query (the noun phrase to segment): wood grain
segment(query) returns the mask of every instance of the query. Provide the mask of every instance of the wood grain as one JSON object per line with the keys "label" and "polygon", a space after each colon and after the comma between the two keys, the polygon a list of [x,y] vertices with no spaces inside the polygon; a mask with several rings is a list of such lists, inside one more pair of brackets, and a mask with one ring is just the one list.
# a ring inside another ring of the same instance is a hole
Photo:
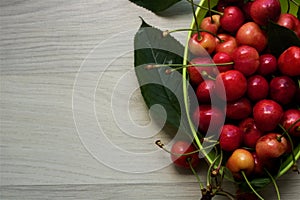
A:
{"label": "wood grain", "polygon": [[[136,6],[128,1],[93,0],[89,1],[82,0],[62,1],[13,0],[0,2],[0,29],[1,91],[0,95],[1,130],[0,153],[1,199],[125,199],[181,199],[199,199],[199,190],[194,176],[170,166],[152,172],[139,174],[125,173],[107,166],[93,156],[83,144],[75,126],[73,98],[75,84],[80,70],[87,58],[96,66],[84,72],[87,78],[81,84],[80,102],[87,102],[76,108],[81,114],[86,127],[92,123],[87,109],[90,102],[95,102],[95,112],[109,140],[119,147],[132,152],[147,152],[157,150],[154,141],[160,139],[169,142],[171,137],[164,133],[174,131],[168,128],[146,139],[136,138],[123,134],[118,128],[111,112],[111,99],[114,87],[125,73],[133,68],[132,47],[127,47],[127,41],[112,45],[104,54],[90,57],[92,50],[117,35],[125,32],[137,30],[141,22],[139,16],[143,17],[147,22],[161,28],[172,29],[190,26],[191,15],[189,5],[183,1],[161,15],[156,15]],[[149,115],[138,91],[127,91],[132,94],[129,105],[132,119],[136,123],[142,125],[149,123]],[[298,199],[300,190],[299,177],[290,172],[279,181],[283,199]],[[114,61],[113,52],[122,48],[130,50]],[[266,197],[275,198],[273,187],[266,189]],[[126,165],[129,161],[121,157],[115,159],[121,164]],[[185,42],[185,34],[174,34],[180,41]],[[163,162],[163,157],[155,158],[151,159],[155,163]],[[136,85],[136,79],[133,77],[128,86]],[[115,95],[126,98],[122,91]],[[95,91],[93,98],[89,94],[90,89]],[[97,84],[93,81],[103,75]],[[102,63],[111,63],[108,68]]]}

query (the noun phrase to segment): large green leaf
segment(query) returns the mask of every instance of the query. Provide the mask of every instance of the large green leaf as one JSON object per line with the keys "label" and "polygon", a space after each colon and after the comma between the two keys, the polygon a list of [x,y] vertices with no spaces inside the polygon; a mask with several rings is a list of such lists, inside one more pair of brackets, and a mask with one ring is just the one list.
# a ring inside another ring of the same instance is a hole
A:
{"label": "large green leaf", "polygon": [[178,2],[182,0],[128,0],[140,6],[152,11],[153,12],[158,13],[156,12],[160,12],[164,10],[165,10]]}
{"label": "large green leaf", "polygon": [[268,43],[271,53],[275,55],[276,56],[278,56],[285,50],[289,47],[292,46],[299,46],[300,48],[300,40],[295,33],[291,30],[285,27],[279,25],[273,22],[269,22],[268,27],[268,32],[267,30],[268,36]]}
{"label": "large green leaf", "polygon": [[[168,67],[162,67],[149,69],[145,66],[160,64],[183,64],[183,56],[184,47],[170,35],[164,37],[162,31],[149,25],[143,20],[141,26],[135,36],[134,43],[134,62],[136,75],[139,83],[142,95],[146,104],[150,108],[152,106],[157,104],[163,106],[167,114],[166,122],[177,128],[183,125],[186,129],[188,127],[185,118],[183,120],[184,114],[182,80],[183,82],[181,73],[175,71],[169,74],[165,73]],[[156,109],[152,110],[158,119],[164,114],[164,110],[156,106]]]}

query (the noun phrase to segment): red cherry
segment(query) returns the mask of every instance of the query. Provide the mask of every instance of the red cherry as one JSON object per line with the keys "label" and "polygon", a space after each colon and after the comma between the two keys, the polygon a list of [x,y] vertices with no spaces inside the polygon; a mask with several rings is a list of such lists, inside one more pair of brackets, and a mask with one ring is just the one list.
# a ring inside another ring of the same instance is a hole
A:
{"label": "red cherry", "polygon": [[236,39],[232,36],[228,34],[222,33],[220,34],[218,34],[218,36],[222,41],[221,43],[219,39],[216,39],[217,44],[216,46],[215,53],[222,52],[229,54],[231,56],[233,52],[237,47],[238,45]]}
{"label": "red cherry", "polygon": [[[244,75],[240,72],[236,70],[228,70],[230,71],[223,72],[217,75],[216,80],[216,84],[215,89],[216,93],[221,99],[229,101],[234,101],[240,98],[246,93],[247,85],[247,81]],[[225,94],[223,93],[225,88]]]}
{"label": "red cherry", "polygon": [[283,109],[279,104],[272,100],[266,99],[262,100],[261,100],[254,105],[253,110],[253,116],[256,126],[262,131],[273,131],[277,126],[280,121],[282,116],[283,116]]}
{"label": "red cherry", "polygon": [[201,21],[200,28],[204,30],[209,31],[216,34],[220,26],[220,15],[213,15],[210,17],[211,16],[206,17]]}
{"label": "red cherry", "polygon": [[239,127],[243,132],[243,144],[246,146],[250,148],[255,148],[257,141],[263,134],[263,132],[259,130],[256,126],[255,122],[253,118],[246,118],[240,122]]}
{"label": "red cherry", "polygon": [[283,105],[285,105],[291,102],[293,99],[296,93],[297,87],[296,88],[296,83],[290,78],[287,76],[282,76],[278,77],[274,77],[270,82],[270,95],[271,99],[272,99]]}
{"label": "red cherry", "polygon": [[243,12],[236,6],[229,6],[225,8],[223,14],[220,19],[220,23],[222,28],[227,31],[232,33],[235,32],[241,27],[245,20]]}
{"label": "red cherry", "polygon": [[221,149],[222,149],[225,151],[233,151],[240,147],[242,143],[243,138],[243,132],[237,126],[229,124],[225,124],[222,128],[221,131],[219,141]]}
{"label": "red cherry", "polygon": [[292,76],[300,76],[300,47],[294,46],[292,46],[287,49],[279,56],[278,61],[278,67],[281,73],[285,75]]}
{"label": "red cherry", "polygon": [[199,57],[192,59],[190,62],[191,65],[195,65],[195,66],[188,67],[187,70],[189,75],[189,79],[191,83],[191,84],[196,86],[200,84],[207,77],[203,74],[213,75],[217,69],[216,67],[208,66],[207,67],[203,66],[196,66],[196,65],[205,64],[214,64],[212,60],[208,57]]}
{"label": "red cherry", "polygon": [[[214,63],[219,64],[233,62],[232,58],[231,57],[228,53],[223,52],[220,52],[216,53],[213,57],[213,59]],[[220,72],[224,72],[229,70],[232,69],[233,65],[234,64],[230,64],[230,65],[217,66],[217,67],[219,71]]]}
{"label": "red cherry", "polygon": [[213,93],[215,86],[215,82],[212,80],[206,80],[202,82],[201,82],[197,88],[196,93],[197,98],[200,103],[210,103],[211,101],[211,96],[214,95]]}
{"label": "red cherry", "polygon": [[234,61],[234,68],[242,73],[246,76],[249,76],[255,73],[259,66],[259,54],[256,49],[250,46],[245,45],[241,45],[243,46],[240,46],[233,52],[232,57]]}
{"label": "red cherry", "polygon": [[[200,153],[198,153],[194,151],[197,151],[196,147],[192,144],[185,141],[177,141],[172,145],[171,152],[171,159],[172,161],[176,166],[189,169],[190,167],[189,161],[190,162],[193,168],[197,167],[199,165],[200,159],[198,155]],[[183,155],[183,154],[187,154],[193,152],[194,152],[196,153],[191,154],[187,155]],[[191,160],[188,161],[188,158],[189,159]]]}
{"label": "red cherry", "polygon": [[208,54],[210,54],[214,51],[216,46],[216,42],[214,37],[212,34],[205,32],[201,32],[200,35],[197,33],[193,34],[192,36],[189,40],[189,44],[188,45],[190,52],[196,56],[208,56]]}
{"label": "red cherry", "polygon": [[259,57],[259,64],[260,62],[258,69],[257,68],[257,73],[263,76],[266,75],[270,75],[274,73],[277,69],[277,60],[275,56],[271,54],[264,54]]}
{"label": "red cherry", "polygon": [[206,133],[208,129],[210,126],[216,130],[222,126],[225,118],[224,113],[219,109],[210,105],[204,105],[206,104],[202,105],[201,105],[196,108],[193,114],[193,119],[196,124],[198,124],[198,128],[200,132]]}
{"label": "red cherry", "polygon": [[259,52],[261,52],[266,48],[267,44],[267,36],[265,32],[261,29],[259,25],[254,22],[247,22],[240,27],[236,34],[236,39],[239,45],[247,45],[253,47]]}
{"label": "red cherry", "polygon": [[239,120],[243,119],[249,116],[252,112],[252,107],[250,101],[246,98],[241,98],[236,101],[230,102],[227,103],[226,108],[226,117],[230,119]]}
{"label": "red cherry", "polygon": [[250,13],[251,17],[254,21],[255,22],[260,25],[268,25],[266,24],[270,21],[277,21],[281,13],[281,8],[280,1],[278,0],[255,0],[252,4],[250,9]]}
{"label": "red cherry", "polygon": [[284,113],[280,123],[282,123],[281,124],[289,134],[296,137],[300,137],[300,110],[296,109],[289,109],[284,112]]}
{"label": "red cherry", "polygon": [[260,159],[264,162],[266,162],[271,158],[277,158],[281,156],[285,153],[286,153],[289,147],[288,142],[285,137],[282,137],[281,134],[275,133],[268,133],[260,138],[257,142],[256,147],[255,149],[258,157]]}
{"label": "red cherry", "polygon": [[282,13],[279,18],[277,22],[277,24],[285,27],[295,32],[298,37],[300,37],[300,22],[298,18],[293,15],[289,13]]}
{"label": "red cherry", "polygon": [[266,98],[268,96],[269,90],[269,86],[268,82],[263,76],[259,75],[256,75],[249,77],[247,81],[247,95],[250,100],[255,101],[261,100]]}

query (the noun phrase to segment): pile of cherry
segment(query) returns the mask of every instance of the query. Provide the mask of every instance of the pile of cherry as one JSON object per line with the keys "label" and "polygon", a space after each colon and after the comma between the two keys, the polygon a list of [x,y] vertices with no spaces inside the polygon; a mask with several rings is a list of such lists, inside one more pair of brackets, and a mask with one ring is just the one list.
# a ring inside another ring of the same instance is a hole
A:
{"label": "pile of cherry", "polygon": [[[291,30],[300,38],[300,21],[293,14],[281,13],[281,6],[279,0],[258,0],[246,2],[238,0],[220,1],[216,9],[223,14],[213,14],[204,18],[199,25],[200,32],[192,35],[189,41],[189,50],[193,56],[187,68],[190,82],[195,90],[199,105],[191,111],[193,120],[198,126],[199,133],[205,135],[209,126],[213,126],[220,134],[218,145],[227,156],[224,164],[231,172],[235,179],[242,179],[241,170],[249,177],[263,177],[266,169],[273,173],[277,173],[280,166],[280,158],[292,152],[292,147],[299,144],[300,134],[300,112],[299,108],[300,96],[299,82],[300,72],[300,47],[290,46],[279,56],[272,55],[268,48],[268,38],[265,29],[268,22],[272,21]],[[175,165],[188,168],[191,166],[196,167],[199,162],[198,153],[182,156],[178,155],[198,150],[181,140],[173,145],[171,152],[172,159]],[[216,105],[212,105],[212,98],[226,102],[226,111]],[[217,67],[210,66],[215,63]],[[187,163],[186,157],[190,157]],[[213,115],[214,120],[210,121]]]}

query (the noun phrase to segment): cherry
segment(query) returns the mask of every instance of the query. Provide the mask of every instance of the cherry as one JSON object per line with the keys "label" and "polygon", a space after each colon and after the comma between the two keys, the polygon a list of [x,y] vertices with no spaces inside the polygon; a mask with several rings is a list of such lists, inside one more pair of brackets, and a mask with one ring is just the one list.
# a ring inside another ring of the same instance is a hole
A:
{"label": "cherry", "polygon": [[295,33],[299,38],[300,36],[300,21],[293,15],[289,13],[282,13],[279,17],[278,22],[277,20],[277,24],[285,27],[295,32]]}
{"label": "cherry", "polygon": [[296,109],[289,109],[284,112],[284,113],[280,123],[286,131],[288,131],[289,134],[296,137],[300,137],[300,110]]}
{"label": "cherry", "polygon": [[263,76],[268,75],[270,75],[274,73],[277,69],[277,60],[275,56],[271,54],[261,54],[259,58],[259,64],[260,62],[258,69],[257,68],[257,73]]}
{"label": "cherry", "polygon": [[193,119],[196,124],[198,124],[198,129],[205,134],[210,126],[216,129],[220,128],[223,124],[224,118],[225,118],[224,114],[219,108],[215,107],[213,107],[210,105],[202,104],[204,105],[199,105],[194,111],[193,115]]}
{"label": "cherry", "polygon": [[246,175],[251,175],[251,174],[253,171],[255,166],[254,159],[252,155],[248,150],[239,148],[234,151],[227,161],[226,166],[231,172],[234,177],[234,178],[241,179],[241,172],[244,171]]}
{"label": "cherry", "polygon": [[244,24],[238,29],[238,30],[236,34],[236,39],[239,45],[246,45],[254,47],[258,52],[261,52],[266,48],[267,44],[267,36],[265,32],[261,29],[259,25],[254,22],[248,22]]}
{"label": "cherry", "polygon": [[[242,73],[237,70],[228,70],[230,71],[223,72],[217,75],[216,80],[216,84],[215,89],[216,93],[221,99],[229,101],[234,101],[238,99],[243,96],[246,92],[247,86],[247,81],[245,77]],[[223,92],[225,88],[225,95]]]}
{"label": "cherry", "polygon": [[267,161],[271,158],[277,158],[281,156],[285,153],[286,153],[289,147],[287,139],[280,134],[278,133],[268,133],[260,138],[257,142],[255,149],[256,152],[259,159],[264,162],[269,162]]}
{"label": "cherry", "polygon": [[[220,52],[216,53],[213,57],[213,62],[217,64],[228,63],[233,62],[233,61],[231,57],[228,53],[223,52]],[[233,65],[234,64],[228,64],[230,65],[217,66],[219,72],[224,72],[229,70],[232,69]]]}
{"label": "cherry", "polygon": [[279,104],[272,100],[266,99],[264,99],[259,101],[254,105],[253,110],[253,116],[256,126],[262,131],[273,131],[277,126],[280,121],[282,116],[283,116],[283,109]]}
{"label": "cherry", "polygon": [[[171,152],[171,159],[172,161],[176,166],[189,169],[190,168],[190,164],[194,168],[198,166],[199,165],[200,159],[198,155],[196,147],[192,144],[185,141],[177,141],[172,145]],[[188,155],[184,155],[182,154],[187,154],[192,152],[196,152]]]}
{"label": "cherry", "polygon": [[219,140],[220,148],[224,150],[225,151],[233,151],[240,147],[242,143],[243,138],[243,134],[242,130],[238,127],[234,125],[230,124],[226,124],[222,127]]}
{"label": "cherry", "polygon": [[225,8],[223,14],[220,19],[220,23],[222,28],[227,31],[232,33],[237,31],[242,25],[244,22],[244,15],[242,11],[236,6],[229,6]]}
{"label": "cherry", "polygon": [[226,117],[230,119],[239,120],[243,119],[249,116],[252,112],[252,106],[250,102],[247,98],[243,98],[243,97],[237,100],[232,102],[228,102],[226,106]]}
{"label": "cherry", "polygon": [[216,53],[221,52],[223,52],[229,54],[231,56],[233,52],[237,47],[238,45],[236,40],[235,37],[234,37],[230,35],[225,33],[222,33],[217,35],[222,41],[221,41],[218,39],[216,39],[216,43],[217,43],[215,51]]}
{"label": "cherry", "polygon": [[187,68],[188,73],[189,75],[189,79],[192,85],[193,85],[197,86],[207,78],[204,74],[211,75],[215,74],[215,70],[217,70],[217,68],[216,67],[208,66],[197,66],[196,65],[205,64],[214,64],[212,60],[208,57],[196,57],[190,61],[190,64],[195,66],[191,66]]}
{"label": "cherry", "polygon": [[210,17],[211,16],[206,17],[201,21],[200,28],[204,30],[209,31],[216,34],[220,26],[220,15],[213,15]]}
{"label": "cherry", "polygon": [[216,42],[214,37],[212,34],[205,32],[200,32],[200,34],[197,33],[193,34],[189,40],[188,46],[191,53],[197,56],[207,56],[207,53],[210,54],[214,51],[216,46]]}
{"label": "cherry", "polygon": [[269,86],[268,82],[263,76],[259,75],[254,75],[250,77],[249,77],[247,81],[247,96],[250,100],[255,101],[261,100],[266,98],[268,96],[269,90]]}
{"label": "cherry", "polygon": [[280,1],[278,0],[255,0],[252,4],[250,10],[250,14],[253,21],[260,25],[267,25],[267,24],[270,20],[273,21],[277,21],[281,13],[281,8]]}
{"label": "cherry", "polygon": [[259,55],[258,51],[254,48],[250,46],[247,45],[243,45],[236,48],[232,55],[232,57],[234,61],[234,68],[242,73],[246,76],[249,76],[255,73],[259,66]]}
{"label": "cherry", "polygon": [[271,99],[272,99],[283,105],[285,105],[291,102],[296,93],[297,88],[295,83],[292,79],[287,76],[282,76],[278,77],[274,77],[270,82],[270,95]]}
{"label": "cherry", "polygon": [[292,46],[287,49],[279,56],[278,61],[278,67],[281,73],[285,75],[292,76],[300,76],[300,47],[294,46]]}
{"label": "cherry", "polygon": [[210,103],[211,101],[211,96],[214,95],[213,93],[215,86],[215,82],[212,80],[206,80],[202,82],[198,85],[196,92],[196,95],[200,103]]}
{"label": "cherry", "polygon": [[253,118],[246,118],[239,123],[239,127],[243,132],[243,144],[247,147],[251,148],[255,148],[256,143],[259,138],[263,135],[263,132],[259,130],[256,126],[255,122]]}

